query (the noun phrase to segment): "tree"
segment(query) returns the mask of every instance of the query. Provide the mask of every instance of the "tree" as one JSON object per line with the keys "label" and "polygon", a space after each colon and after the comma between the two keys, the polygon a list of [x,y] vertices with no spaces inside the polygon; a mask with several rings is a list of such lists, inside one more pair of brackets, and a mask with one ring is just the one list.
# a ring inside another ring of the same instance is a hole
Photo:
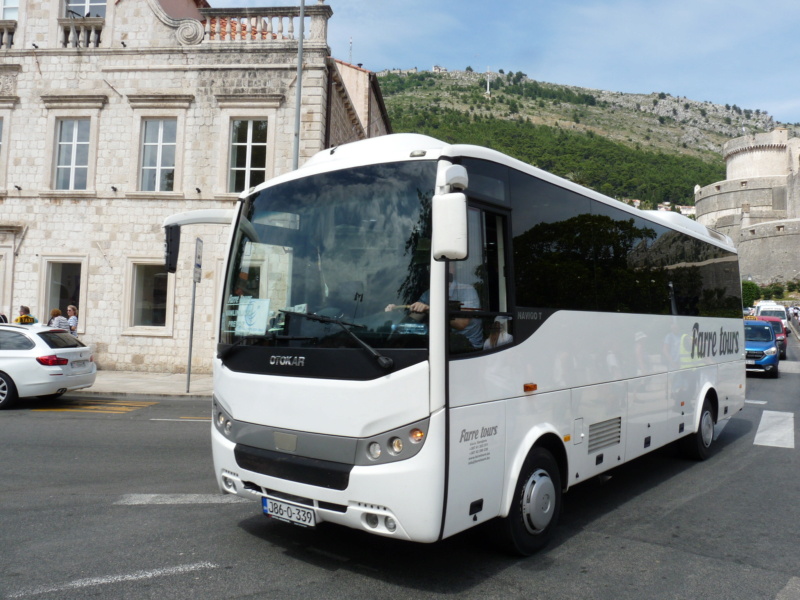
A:
{"label": "tree", "polygon": [[752,307],[757,300],[761,297],[760,289],[758,285],[751,281],[742,281],[742,299],[743,307]]}

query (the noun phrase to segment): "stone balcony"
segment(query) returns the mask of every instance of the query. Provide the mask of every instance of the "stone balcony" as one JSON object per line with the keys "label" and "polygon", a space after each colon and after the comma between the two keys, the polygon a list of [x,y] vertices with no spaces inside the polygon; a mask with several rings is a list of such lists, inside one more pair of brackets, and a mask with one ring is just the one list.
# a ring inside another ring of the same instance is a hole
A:
{"label": "stone balcony", "polygon": [[[204,19],[202,23],[204,32],[202,44],[280,44],[285,43],[296,44],[300,35],[300,6],[233,9],[200,9]],[[327,23],[332,14],[332,8],[324,4],[324,0],[318,0],[317,4],[305,7],[304,43],[327,45]]]}
{"label": "stone balcony", "polygon": [[0,49],[5,50],[10,49],[13,45],[14,36],[17,25],[17,20],[0,20]]}
{"label": "stone balcony", "polygon": [[105,19],[101,17],[84,17],[80,18],[63,18],[58,20],[61,36],[59,42],[59,46],[63,48],[97,48],[101,46],[101,36],[103,28],[105,24]]}

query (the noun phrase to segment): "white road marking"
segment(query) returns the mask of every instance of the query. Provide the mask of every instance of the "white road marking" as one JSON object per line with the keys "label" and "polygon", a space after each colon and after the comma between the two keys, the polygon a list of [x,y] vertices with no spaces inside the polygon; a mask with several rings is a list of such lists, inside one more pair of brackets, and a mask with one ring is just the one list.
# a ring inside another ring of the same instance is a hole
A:
{"label": "white road marking", "polygon": [[785,587],[779,592],[775,599],[776,600],[797,600],[800,596],[800,578],[796,577],[792,577]]}
{"label": "white road marking", "polygon": [[762,416],[754,442],[755,445],[759,445],[786,448],[795,448],[794,435],[794,414],[789,412],[781,412],[764,410]]}
{"label": "white road marking", "polygon": [[173,419],[171,418],[151,418],[150,421],[160,421],[183,422],[199,422],[210,423],[211,419],[209,418],[196,419],[184,418]]}
{"label": "white road marking", "polygon": [[745,403],[748,404],[763,405],[767,404],[767,401],[755,400],[745,400]]}
{"label": "white road marking", "polygon": [[223,504],[248,502],[248,500],[229,494],[128,494],[123,496],[113,504],[118,505],[170,505],[199,504]]}
{"label": "white road marking", "polygon": [[216,564],[208,562],[196,563],[133,573],[81,579],[59,585],[49,586],[42,586],[20,591],[12,594],[7,598],[20,598],[56,592],[60,592],[116,583],[143,580],[172,575],[178,575],[201,570],[219,568]]}

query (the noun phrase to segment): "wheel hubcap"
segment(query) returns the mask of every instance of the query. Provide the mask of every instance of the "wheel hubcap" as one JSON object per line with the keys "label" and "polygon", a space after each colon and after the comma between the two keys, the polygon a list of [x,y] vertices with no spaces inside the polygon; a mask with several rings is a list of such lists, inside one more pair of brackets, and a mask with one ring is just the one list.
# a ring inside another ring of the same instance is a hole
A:
{"label": "wheel hubcap", "polygon": [[538,468],[530,477],[525,487],[522,503],[522,516],[527,530],[534,535],[542,532],[552,520],[554,512],[556,497],[555,488],[551,479],[546,471]]}
{"label": "wheel hubcap", "polygon": [[714,424],[710,412],[704,412],[701,418],[700,428],[703,445],[707,448],[711,445],[713,438]]}

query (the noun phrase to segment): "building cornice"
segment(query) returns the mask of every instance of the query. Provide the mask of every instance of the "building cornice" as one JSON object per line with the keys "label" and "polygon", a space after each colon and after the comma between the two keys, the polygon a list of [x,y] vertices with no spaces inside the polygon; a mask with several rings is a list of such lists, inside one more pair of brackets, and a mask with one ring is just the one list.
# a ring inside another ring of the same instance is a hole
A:
{"label": "building cornice", "polygon": [[282,94],[220,94],[215,96],[219,107],[224,109],[235,108],[280,108],[285,103],[285,96]]}
{"label": "building cornice", "polygon": [[42,95],[41,98],[44,104],[47,109],[68,108],[78,108],[101,109],[108,101],[108,96],[101,94],[88,94],[76,95],[58,94],[56,95]]}
{"label": "building cornice", "polygon": [[4,95],[0,97],[0,109],[12,109],[19,101],[19,97],[12,95]]}
{"label": "building cornice", "polygon": [[159,94],[127,94],[128,103],[134,108],[178,108],[187,109],[194,100],[195,95]]}

